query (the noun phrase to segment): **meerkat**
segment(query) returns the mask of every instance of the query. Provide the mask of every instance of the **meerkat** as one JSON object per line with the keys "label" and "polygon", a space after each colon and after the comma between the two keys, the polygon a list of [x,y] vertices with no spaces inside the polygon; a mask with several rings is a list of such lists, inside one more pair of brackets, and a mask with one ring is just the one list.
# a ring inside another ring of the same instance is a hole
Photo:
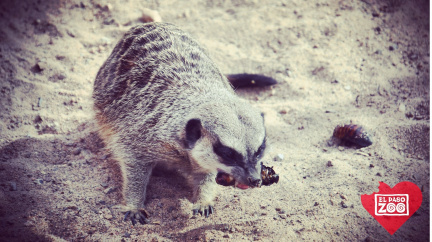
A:
{"label": "meerkat", "polygon": [[[130,219],[135,226],[137,220],[142,224],[151,222],[145,208],[146,190],[152,170],[156,164],[180,171],[186,178],[193,189],[193,215],[201,214],[207,217],[214,212],[214,200],[217,194],[218,186],[215,181],[216,173],[221,172],[228,174],[234,178],[236,187],[243,189],[261,186],[259,161],[263,155],[266,145],[266,135],[262,113],[237,96],[227,77],[221,73],[208,54],[192,37],[173,25],[165,23],[147,23],[130,29],[119,42],[97,74],[93,94],[95,115],[100,131],[100,135],[115,159],[119,162],[123,178],[123,195],[124,203],[120,205],[125,215],[125,220]],[[254,78],[265,83],[273,83],[273,79],[262,76],[249,76],[249,80],[242,80],[246,75],[231,75],[231,82],[239,84],[246,82],[256,85]]]}

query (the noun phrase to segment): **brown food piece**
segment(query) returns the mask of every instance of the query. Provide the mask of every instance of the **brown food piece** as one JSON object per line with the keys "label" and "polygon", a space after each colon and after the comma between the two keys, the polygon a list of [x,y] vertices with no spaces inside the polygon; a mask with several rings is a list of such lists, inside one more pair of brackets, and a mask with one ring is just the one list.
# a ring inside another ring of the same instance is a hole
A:
{"label": "brown food piece", "polygon": [[372,141],[369,135],[364,129],[364,128],[359,125],[351,124],[347,125],[337,126],[336,127],[334,131],[333,136],[343,141],[347,141],[353,143],[362,147],[366,147],[371,145]]}
{"label": "brown food piece", "polygon": [[217,175],[216,179],[216,183],[220,185],[227,186],[234,186],[235,184],[235,179],[230,175],[226,173],[220,172]]}
{"label": "brown food piece", "polygon": [[[278,183],[279,179],[279,175],[274,172],[273,167],[268,167],[262,164],[261,162],[261,173],[262,185],[264,185],[268,186],[273,184],[274,183]],[[235,180],[232,176],[228,174],[223,172],[219,172],[217,175],[216,179],[215,179],[217,184],[225,186],[234,186],[235,184]]]}
{"label": "brown food piece", "polygon": [[262,164],[261,162],[261,171],[262,185],[264,185],[268,186],[273,184],[274,183],[278,183],[279,179],[279,175],[274,172],[273,167],[268,167]]}

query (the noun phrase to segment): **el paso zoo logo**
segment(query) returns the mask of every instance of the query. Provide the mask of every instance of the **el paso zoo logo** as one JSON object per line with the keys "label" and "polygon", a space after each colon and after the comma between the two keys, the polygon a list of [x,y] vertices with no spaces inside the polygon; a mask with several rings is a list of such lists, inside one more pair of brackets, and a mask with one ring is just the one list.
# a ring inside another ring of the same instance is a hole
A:
{"label": "el paso zoo logo", "polygon": [[370,195],[365,194],[361,195],[361,201],[363,206],[370,215],[378,222],[392,235],[419,209],[422,203],[422,193],[420,189],[415,183],[404,181],[397,184],[392,188],[384,182],[379,182],[379,192],[375,192]]}
{"label": "el paso zoo logo", "polygon": [[409,215],[409,208],[408,204],[409,200],[409,195],[407,194],[375,194],[375,215],[378,216],[405,216]]}

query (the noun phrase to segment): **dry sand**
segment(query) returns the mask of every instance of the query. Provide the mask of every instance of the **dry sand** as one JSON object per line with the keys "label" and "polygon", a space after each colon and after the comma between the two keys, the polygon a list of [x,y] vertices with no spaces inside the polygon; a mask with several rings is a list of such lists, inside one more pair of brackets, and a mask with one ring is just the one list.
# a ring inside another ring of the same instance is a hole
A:
{"label": "dry sand", "polygon": [[[288,1],[224,1],[167,1],[37,0],[1,0],[0,8],[0,241],[177,241],[188,240],[211,241],[294,241],[298,240],[349,241],[428,241],[430,236],[429,109],[429,54],[429,1],[376,0]],[[121,201],[121,179],[118,168],[95,132],[91,101],[92,86],[96,73],[122,34],[133,25],[140,24],[143,8],[157,10],[164,21],[174,23],[197,38],[209,51],[215,61],[225,73],[245,72],[266,74],[278,80],[279,85],[259,90],[243,90],[238,93],[264,112],[270,147],[264,162],[280,174],[279,184],[246,191],[223,186],[216,202],[216,214],[208,218],[192,218],[189,210],[191,191],[179,176],[159,174],[152,177],[146,205],[156,224],[133,226],[122,221],[122,215],[111,208]],[[419,210],[392,236],[361,206],[360,195],[378,191],[379,180],[392,186],[402,181],[412,181],[423,190],[423,203]],[[352,122],[364,126],[373,137],[374,145],[364,148],[338,146],[332,143],[331,136],[336,124]],[[279,154],[283,154],[283,160],[273,160]]]}

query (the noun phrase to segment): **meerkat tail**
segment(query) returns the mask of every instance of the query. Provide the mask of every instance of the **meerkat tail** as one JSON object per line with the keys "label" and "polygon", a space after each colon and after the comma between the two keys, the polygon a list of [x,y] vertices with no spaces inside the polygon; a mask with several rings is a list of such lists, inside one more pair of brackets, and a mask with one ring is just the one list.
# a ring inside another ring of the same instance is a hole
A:
{"label": "meerkat tail", "polygon": [[262,75],[242,73],[243,74],[230,74],[226,75],[229,81],[235,89],[239,88],[250,87],[262,87],[269,86],[277,84],[276,80],[270,77]]}

